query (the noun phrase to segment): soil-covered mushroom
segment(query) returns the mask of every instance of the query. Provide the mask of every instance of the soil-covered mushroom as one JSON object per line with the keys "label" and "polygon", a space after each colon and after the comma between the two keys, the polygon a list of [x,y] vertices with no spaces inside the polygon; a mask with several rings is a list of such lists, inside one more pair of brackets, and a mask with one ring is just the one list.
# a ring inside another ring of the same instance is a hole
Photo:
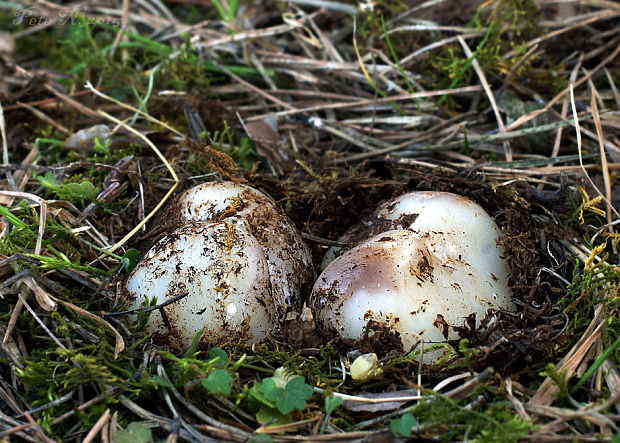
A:
{"label": "soil-covered mushroom", "polygon": [[340,338],[358,340],[371,328],[378,328],[396,335],[405,349],[409,349],[422,338],[426,343],[442,342],[459,338],[458,329],[464,326],[470,315],[475,314],[477,326],[490,312],[498,310],[514,310],[508,285],[508,270],[503,257],[504,252],[498,243],[500,232],[491,218],[480,206],[465,198],[453,194],[437,192],[420,192],[406,194],[386,203],[343,236],[340,241],[358,245],[334,259],[338,251],[331,249],[326,260],[326,268],[315,283],[310,302],[320,328],[327,333],[336,333]]}
{"label": "soil-covered mushroom", "polygon": [[230,182],[212,182],[191,188],[174,201],[166,215],[168,225],[177,228],[157,242],[129,277],[126,287],[134,308],[144,306],[148,298],[159,304],[183,292],[190,292],[186,297],[163,308],[170,326],[157,310],[150,316],[149,331],[168,335],[168,342],[179,349],[188,346],[196,332],[205,327],[204,342],[216,343],[240,333],[249,341],[261,340],[274,325],[278,325],[291,309],[299,309],[302,304],[301,293],[304,287],[310,285],[314,273],[310,253],[294,225],[270,197],[248,186]]}

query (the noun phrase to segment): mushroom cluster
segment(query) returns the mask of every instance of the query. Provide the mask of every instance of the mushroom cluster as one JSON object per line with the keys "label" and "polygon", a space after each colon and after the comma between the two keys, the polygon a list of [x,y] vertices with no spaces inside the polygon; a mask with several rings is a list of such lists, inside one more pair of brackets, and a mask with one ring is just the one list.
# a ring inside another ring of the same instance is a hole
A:
{"label": "mushroom cluster", "polygon": [[213,343],[236,335],[250,342],[264,338],[268,331],[283,320],[289,310],[300,310],[302,289],[312,284],[314,273],[310,251],[292,222],[277,206],[270,197],[246,185],[229,182],[209,182],[192,188],[180,195],[166,212],[167,225],[179,226],[156,243],[139,263],[127,280],[126,287],[133,308],[144,307],[147,301],[158,305],[186,291],[187,296],[155,312],[150,316],[147,331],[167,336],[167,341],[173,346],[181,349],[187,347],[196,333],[204,328],[203,341]]}
{"label": "mushroom cluster", "polygon": [[[339,242],[351,245],[351,249],[331,248],[322,263],[323,272],[315,282],[308,303],[321,335],[356,341],[378,328],[398,338],[401,348],[409,350],[422,340],[428,344],[459,338],[458,330],[475,319],[475,325],[497,310],[514,310],[508,285],[508,271],[499,242],[500,231],[491,218],[480,206],[460,195],[438,192],[416,192],[403,195],[385,203],[344,234]],[[275,326],[281,325],[289,311],[302,311],[304,288],[310,288],[314,275],[310,252],[292,222],[268,196],[248,186],[227,182],[200,184],[177,197],[167,212],[168,223],[178,227],[153,246],[129,277],[126,287],[136,309],[148,302],[159,304],[185,291],[190,295],[151,314],[148,330],[168,336],[168,342],[179,348],[187,347],[196,333],[204,328],[204,341],[216,342],[237,333],[249,342],[260,340]]]}

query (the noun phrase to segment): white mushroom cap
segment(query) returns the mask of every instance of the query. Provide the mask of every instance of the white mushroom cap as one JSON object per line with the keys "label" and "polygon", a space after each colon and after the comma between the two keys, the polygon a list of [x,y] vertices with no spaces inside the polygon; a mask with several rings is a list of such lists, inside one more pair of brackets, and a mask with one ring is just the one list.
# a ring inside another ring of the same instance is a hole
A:
{"label": "white mushroom cap", "polygon": [[336,329],[341,338],[362,339],[364,329],[371,320],[380,327],[384,326],[399,334],[404,348],[409,349],[420,337],[426,342],[441,342],[458,338],[456,329],[463,326],[467,317],[475,313],[477,327],[490,310],[515,310],[508,285],[508,267],[503,257],[505,253],[499,242],[500,231],[491,218],[480,206],[464,197],[444,192],[412,192],[398,197],[385,203],[342,236],[339,241],[355,247],[345,252],[339,248],[330,248],[323,261],[324,270],[314,286],[310,301],[315,317],[324,329]]}
{"label": "white mushroom cap", "polygon": [[[508,269],[502,260],[488,260],[486,257],[506,255],[498,242],[501,233],[491,217],[476,203],[464,197],[452,193],[429,191],[405,193],[383,204],[369,217],[343,235],[338,241],[354,246],[362,241],[382,232],[394,229],[406,229],[420,234],[437,257],[450,257],[459,256],[480,271],[485,270],[489,273],[484,276],[506,281],[508,277]],[[323,269],[343,250],[333,247],[328,250],[322,263]]]}
{"label": "white mushroom cap", "polygon": [[163,308],[171,326],[168,330],[159,311],[152,312],[147,327],[148,331],[165,335],[172,346],[182,349],[188,347],[197,332],[205,328],[204,338],[208,342],[216,342],[237,334],[252,342],[262,339],[273,326],[273,312],[268,312],[273,303],[270,299],[268,265],[263,249],[256,239],[241,225],[226,223],[189,222],[160,240],[137,265],[126,284],[133,308],[143,307],[147,296],[158,305],[184,292],[190,292],[187,296]]}
{"label": "white mushroom cap", "polygon": [[219,221],[232,218],[238,219],[260,208],[260,206],[266,204],[274,207],[274,201],[261,192],[244,184],[232,182],[207,182],[193,187],[183,192],[173,203],[173,209],[166,214],[176,218],[178,223],[182,224],[188,221]]}
{"label": "white mushroom cap", "polygon": [[[477,326],[490,310],[513,309],[506,282],[493,280],[487,273],[457,256],[437,255],[419,235],[408,230],[392,230],[380,234],[346,252],[331,263],[324,271],[315,284],[310,300],[316,318],[322,328],[336,330],[341,338],[356,340],[362,338],[365,327],[370,321],[399,333],[404,349],[408,350],[421,338],[427,343],[442,342],[460,337],[454,327],[463,327],[467,317],[475,312]],[[445,238],[445,245],[451,245],[451,239]]]}
{"label": "white mushroom cap", "polygon": [[247,185],[230,182],[208,182],[191,188],[180,195],[168,212],[172,218],[178,218],[177,223],[189,221],[227,221],[238,224],[244,224],[265,250],[268,266],[272,297],[276,304],[277,317],[280,322],[285,318],[286,312],[292,309],[299,311],[302,305],[300,294],[305,286],[309,286],[314,276],[311,253],[292,221],[280,210],[272,199],[263,193]]}
{"label": "white mushroom cap", "polygon": [[126,288],[135,309],[144,306],[147,297],[156,299],[156,305],[187,290],[188,296],[163,308],[171,326],[170,332],[160,313],[156,311],[150,316],[148,331],[169,335],[168,341],[175,347],[184,348],[189,345],[196,332],[206,327],[203,340],[212,343],[222,341],[232,333],[241,334],[249,341],[259,340],[285,317],[288,310],[302,308],[301,293],[305,286],[310,285],[314,274],[310,252],[292,222],[268,196],[248,186],[230,182],[213,182],[196,186],[180,195],[166,212],[166,224],[176,229],[159,241],[140,262],[127,281]]}
{"label": "white mushroom cap", "polygon": [[379,210],[379,215],[397,223],[402,214],[417,214],[415,220],[403,228],[421,234],[428,234],[428,244],[438,257],[446,259],[458,255],[471,266],[480,271],[486,269],[498,279],[507,280],[507,268],[503,260],[494,260],[489,258],[504,255],[502,249],[498,243],[501,232],[488,214],[476,203],[464,197],[454,194],[443,192],[417,192],[405,194],[382,206]]}

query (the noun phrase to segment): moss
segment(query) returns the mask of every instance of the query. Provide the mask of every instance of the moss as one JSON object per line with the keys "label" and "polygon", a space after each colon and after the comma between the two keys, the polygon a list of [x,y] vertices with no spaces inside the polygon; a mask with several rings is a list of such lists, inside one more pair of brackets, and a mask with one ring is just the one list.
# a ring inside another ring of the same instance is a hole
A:
{"label": "moss", "polygon": [[442,441],[468,440],[483,441],[517,442],[537,427],[530,422],[523,420],[516,415],[506,400],[494,398],[494,402],[482,411],[478,411],[476,406],[472,406],[472,401],[486,396],[484,391],[488,390],[484,387],[474,391],[461,401],[456,401],[437,393],[431,393],[412,410],[426,434]]}
{"label": "moss", "polygon": [[[532,0],[499,0],[492,2],[484,2],[484,8],[480,7],[468,25],[475,30],[487,29],[487,41],[477,49],[475,57],[490,83],[504,78],[522,58],[528,50],[526,43],[541,34],[538,23],[541,18],[539,7]],[[459,87],[471,84],[476,76],[473,68],[466,69],[468,65],[468,58],[464,55],[463,50],[458,43],[445,45],[433,51],[428,59],[428,77],[434,79],[432,85],[434,89],[445,89],[449,87]],[[535,57],[530,57],[512,74],[516,76],[529,76]],[[503,55],[512,51],[513,55],[507,59]],[[448,105],[453,107],[455,103],[449,100]],[[469,41],[470,46],[473,52],[475,46]],[[455,78],[459,81],[454,83]]]}

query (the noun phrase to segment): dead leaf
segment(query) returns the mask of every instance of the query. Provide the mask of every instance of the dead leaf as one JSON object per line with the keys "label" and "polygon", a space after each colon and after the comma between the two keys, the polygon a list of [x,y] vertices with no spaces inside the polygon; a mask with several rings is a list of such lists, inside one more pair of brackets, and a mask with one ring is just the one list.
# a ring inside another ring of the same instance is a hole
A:
{"label": "dead leaf", "polygon": [[57,303],[53,300],[51,295],[44,289],[31,277],[25,277],[22,281],[34,294],[37,301],[40,307],[46,311],[51,312],[56,311],[57,307]]}
{"label": "dead leaf", "polygon": [[294,169],[296,165],[295,160],[287,147],[287,141],[286,137],[281,137],[278,133],[277,120],[273,114],[260,120],[256,120],[245,123],[244,126],[248,135],[256,145],[257,152],[267,160],[276,170],[280,174]]}

